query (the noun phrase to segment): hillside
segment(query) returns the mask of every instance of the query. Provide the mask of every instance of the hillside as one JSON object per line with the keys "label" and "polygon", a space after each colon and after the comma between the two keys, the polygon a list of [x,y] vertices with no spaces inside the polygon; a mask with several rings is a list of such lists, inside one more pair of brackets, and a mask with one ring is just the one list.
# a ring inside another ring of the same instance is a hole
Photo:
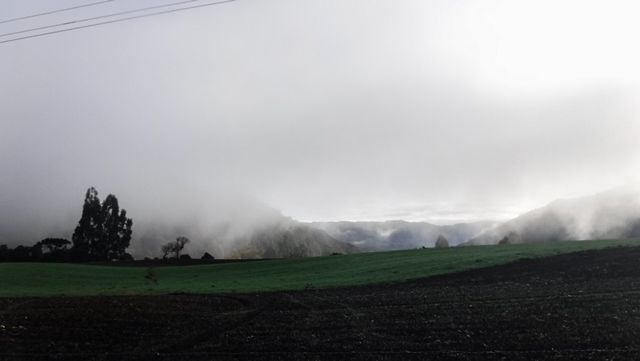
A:
{"label": "hillside", "polygon": [[230,258],[277,258],[306,257],[327,256],[335,253],[344,254],[348,254],[356,252],[358,248],[348,243],[336,240],[323,231],[292,221],[279,225],[275,225],[271,227],[256,231],[250,238],[247,246],[237,249],[231,253]]}
{"label": "hillside", "polygon": [[440,226],[424,222],[389,221],[381,222],[344,222],[310,222],[310,226],[327,232],[331,237],[356,246],[361,250],[372,251],[407,249],[422,247],[433,247],[438,236],[443,234],[448,240],[450,245],[456,245],[468,240],[493,226],[494,222],[479,222]]}
{"label": "hillside", "polygon": [[172,240],[178,235],[186,235],[193,241],[186,247],[185,251],[195,257],[199,257],[203,252],[208,252],[218,258],[275,258],[320,256],[335,253],[353,253],[358,249],[350,244],[336,240],[323,231],[308,226],[283,216],[279,216],[257,223],[241,223],[236,220],[219,223],[203,229],[197,225],[191,227],[184,225],[169,227],[165,225],[156,224],[147,228],[134,244],[137,255],[157,255],[160,245]]}
{"label": "hillside", "polygon": [[618,246],[640,246],[640,240],[560,242],[518,245],[475,247],[454,247],[446,249],[435,249],[361,253],[349,255],[227,263],[196,266],[157,267],[153,268],[40,263],[0,263],[0,297],[70,295],[118,295],[184,293],[223,293],[322,288],[402,281],[502,264],[522,258],[532,258],[591,249],[599,249]]}
{"label": "hillside", "polygon": [[474,245],[495,244],[505,237],[510,237],[509,243],[526,243],[568,240],[603,239],[620,239],[640,237],[640,186],[628,186],[614,189],[590,196],[570,199],[557,200],[543,207],[533,210],[483,233],[467,242]]}
{"label": "hillside", "polygon": [[[321,230],[316,229],[285,216],[280,212],[254,199],[236,195],[212,199],[213,208],[200,209],[197,216],[189,218],[181,218],[142,220],[136,224],[131,250],[135,257],[157,257],[161,245],[182,235],[191,239],[184,252],[199,258],[204,252],[208,252],[218,258],[270,258],[315,256],[328,255],[332,253],[351,253],[357,250],[354,246],[337,240]],[[207,217],[201,216],[207,213]]]}

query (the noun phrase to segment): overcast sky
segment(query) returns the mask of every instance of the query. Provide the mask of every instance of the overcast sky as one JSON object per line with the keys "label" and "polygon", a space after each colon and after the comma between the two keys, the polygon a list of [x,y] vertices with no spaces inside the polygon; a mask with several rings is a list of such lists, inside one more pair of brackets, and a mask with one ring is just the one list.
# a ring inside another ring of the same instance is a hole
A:
{"label": "overcast sky", "polygon": [[[299,220],[420,220],[441,223],[485,219],[504,219],[557,198],[587,194],[640,180],[640,49],[638,44],[640,5],[631,1],[608,1],[238,0],[231,3],[0,44],[0,215],[2,223],[29,227],[70,217],[77,220],[86,187],[94,185],[102,194],[115,193],[132,217],[190,213],[218,193],[232,191],[249,194]],[[106,4],[0,25],[4,33],[172,1],[115,1]],[[0,20],[91,2],[87,1],[7,0],[0,2]]]}

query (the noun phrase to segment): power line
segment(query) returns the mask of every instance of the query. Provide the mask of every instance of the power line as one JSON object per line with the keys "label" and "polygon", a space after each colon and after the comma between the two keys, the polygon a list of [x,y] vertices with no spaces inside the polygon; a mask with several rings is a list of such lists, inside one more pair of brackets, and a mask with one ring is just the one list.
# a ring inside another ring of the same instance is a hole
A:
{"label": "power line", "polygon": [[[123,18],[107,21],[85,25],[68,28],[42,33],[20,37],[6,40],[0,41],[1,44],[49,35],[65,32],[81,29],[93,27],[120,22],[159,15],[192,9],[199,8],[233,2],[237,0],[224,0],[218,2],[196,5],[174,9],[161,11],[153,13],[145,14]],[[200,0],[190,0],[187,2],[202,1]],[[141,9],[131,12],[142,11]],[[77,23],[78,21],[70,23]],[[180,3],[176,3],[175,5]]]}
{"label": "power line", "polygon": [[31,15],[13,18],[0,21],[0,25],[1,24],[18,21],[36,17],[53,14],[68,11],[86,7],[94,6],[114,1],[115,0],[103,0],[87,4],[79,5],[71,7],[60,9],[39,13]]}
{"label": "power line", "polygon": [[126,15],[138,12],[147,11],[156,9],[169,7],[176,6],[197,2],[203,0],[188,0],[166,4],[158,5],[136,9],[119,12],[110,14],[75,20],[44,26],[0,34],[0,37],[15,35],[29,32],[42,30],[49,29],[62,26],[66,26],[85,22],[103,19],[117,16]]}

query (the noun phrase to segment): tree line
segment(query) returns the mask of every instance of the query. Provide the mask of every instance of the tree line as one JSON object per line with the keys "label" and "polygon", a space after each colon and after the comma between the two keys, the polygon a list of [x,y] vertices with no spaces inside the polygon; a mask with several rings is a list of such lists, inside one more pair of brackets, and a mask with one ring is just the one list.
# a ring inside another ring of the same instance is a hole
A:
{"label": "tree line", "polygon": [[[120,208],[116,195],[110,194],[101,203],[97,190],[91,186],[86,192],[81,217],[73,233],[71,241],[63,238],[46,238],[31,246],[20,245],[10,249],[7,245],[0,245],[0,262],[80,262],[103,261],[129,261],[134,259],[126,251],[131,244],[133,220],[127,216],[126,210]],[[173,259],[179,260],[190,259],[189,255],[181,253],[190,240],[185,237],[179,237],[174,241],[161,246],[162,260]],[[210,261],[215,258],[206,251],[201,259]]]}
{"label": "tree line", "polygon": [[98,192],[94,187],[90,187],[86,193],[80,220],[74,231],[71,241],[60,238],[46,238],[32,246],[18,246],[12,249],[5,245],[0,245],[0,261],[28,261],[77,262],[96,261],[129,260],[134,259],[126,251],[131,242],[133,221],[127,217],[126,209],[120,209],[117,197],[110,193],[102,203],[98,196]]}

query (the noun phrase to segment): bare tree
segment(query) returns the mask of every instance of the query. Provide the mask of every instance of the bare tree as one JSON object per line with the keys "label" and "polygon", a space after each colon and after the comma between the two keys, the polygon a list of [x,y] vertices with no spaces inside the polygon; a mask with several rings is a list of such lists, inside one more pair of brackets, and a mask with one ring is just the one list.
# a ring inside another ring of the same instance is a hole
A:
{"label": "bare tree", "polygon": [[190,242],[188,238],[183,236],[179,236],[175,242],[170,242],[162,246],[161,250],[163,254],[163,259],[166,259],[169,254],[173,254],[174,259],[179,259],[181,251],[183,250],[186,244]]}
{"label": "bare tree", "polygon": [[161,247],[161,251],[163,255],[162,259],[166,259],[169,254],[172,253],[173,253],[174,244],[173,242],[169,242]]}
{"label": "bare tree", "polygon": [[190,241],[187,237],[181,236],[176,239],[174,253],[175,251],[175,256],[178,260],[180,258],[180,254],[183,249],[187,243],[191,242]]}

